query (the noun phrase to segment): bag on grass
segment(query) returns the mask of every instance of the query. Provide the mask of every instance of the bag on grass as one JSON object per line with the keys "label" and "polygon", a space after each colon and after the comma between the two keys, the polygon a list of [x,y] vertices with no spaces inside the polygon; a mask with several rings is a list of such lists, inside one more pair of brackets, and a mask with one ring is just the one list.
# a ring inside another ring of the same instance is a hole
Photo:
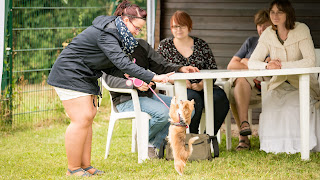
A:
{"label": "bag on grass", "polygon": [[[188,160],[190,161],[199,160],[212,160],[212,158],[219,157],[219,147],[218,143],[217,138],[216,136],[210,136],[207,134],[197,134],[189,133],[191,134],[186,134],[186,145],[185,143],[186,148],[188,148],[188,144],[187,144],[190,138],[197,136],[200,137],[193,144],[193,151],[191,155]],[[166,154],[165,158],[167,159],[165,160],[173,160],[172,150],[170,146],[170,144],[168,140],[168,137],[166,137],[162,144],[160,148],[159,155],[160,158],[164,158],[164,154]],[[214,155],[212,157],[211,147],[211,143],[213,148],[213,153]]]}

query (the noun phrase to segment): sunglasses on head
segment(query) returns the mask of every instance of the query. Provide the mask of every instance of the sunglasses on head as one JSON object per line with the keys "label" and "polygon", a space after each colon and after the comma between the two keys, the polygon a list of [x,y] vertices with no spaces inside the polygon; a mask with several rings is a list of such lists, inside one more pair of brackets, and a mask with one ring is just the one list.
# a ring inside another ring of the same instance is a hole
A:
{"label": "sunglasses on head", "polygon": [[145,20],[147,19],[144,17],[133,16],[128,14],[122,14],[122,16],[127,16],[128,17],[140,19]]}

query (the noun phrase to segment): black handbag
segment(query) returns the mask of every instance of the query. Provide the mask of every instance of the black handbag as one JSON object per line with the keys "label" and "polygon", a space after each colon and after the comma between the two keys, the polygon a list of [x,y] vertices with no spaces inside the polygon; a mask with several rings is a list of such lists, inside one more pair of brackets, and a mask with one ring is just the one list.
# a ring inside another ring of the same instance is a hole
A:
{"label": "black handbag", "polygon": [[[186,148],[188,148],[188,144],[187,143],[188,142],[190,138],[197,136],[200,137],[193,144],[193,151],[191,155],[188,160],[190,161],[205,160],[211,160],[216,157],[219,157],[219,147],[218,143],[217,138],[216,136],[210,136],[207,134],[197,134],[189,133],[191,134],[186,134],[186,144],[185,143]],[[172,150],[170,146],[170,144],[168,140],[168,137],[166,137],[163,142],[160,148],[159,154],[159,158],[164,158],[164,154],[167,155],[165,156],[166,160],[173,160]],[[213,156],[211,150],[211,145],[212,143],[213,151]]]}

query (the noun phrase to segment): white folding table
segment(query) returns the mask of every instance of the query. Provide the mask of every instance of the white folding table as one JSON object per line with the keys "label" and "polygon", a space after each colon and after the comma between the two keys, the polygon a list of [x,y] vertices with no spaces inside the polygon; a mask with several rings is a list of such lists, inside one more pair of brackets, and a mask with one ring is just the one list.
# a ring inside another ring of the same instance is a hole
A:
{"label": "white folding table", "polygon": [[301,160],[308,160],[310,155],[309,146],[309,136],[310,102],[310,88],[304,88],[306,87],[310,87],[310,74],[316,73],[320,73],[320,67],[312,67],[310,68],[296,68],[273,70],[202,70],[196,73],[176,73],[169,77],[175,81],[175,94],[179,100],[187,100],[186,80],[191,79],[203,79],[204,85],[204,97],[206,113],[206,120],[207,134],[214,135],[213,106],[213,79],[222,78],[252,77],[265,76],[288,75],[299,75],[299,85],[300,107],[300,117],[301,149]]}

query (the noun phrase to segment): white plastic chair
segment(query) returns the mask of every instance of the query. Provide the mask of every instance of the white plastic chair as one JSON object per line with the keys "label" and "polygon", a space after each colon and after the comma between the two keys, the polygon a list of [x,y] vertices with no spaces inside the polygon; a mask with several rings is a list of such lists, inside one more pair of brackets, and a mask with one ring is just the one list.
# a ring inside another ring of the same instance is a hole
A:
{"label": "white plastic chair", "polygon": [[168,82],[169,83],[156,83],[156,88],[157,90],[161,90],[165,91],[165,95],[172,97],[174,96],[174,91],[175,93],[174,89],[174,85],[172,85],[172,84]]}
{"label": "white plastic chair", "polygon": [[106,84],[104,80],[102,80],[102,84],[110,93],[110,91],[122,93],[126,93],[131,94],[134,106],[134,111],[126,112],[118,112],[116,108],[113,104],[111,94],[110,95],[111,107],[111,111],[108,131],[107,140],[106,146],[105,159],[108,157],[110,149],[112,135],[114,127],[116,121],[120,119],[127,120],[132,120],[132,134],[131,151],[135,153],[138,149],[138,163],[142,163],[144,160],[148,159],[148,150],[149,128],[149,121],[152,117],[150,115],[144,112],[141,112],[138,94],[137,90],[133,89],[111,88]]}

